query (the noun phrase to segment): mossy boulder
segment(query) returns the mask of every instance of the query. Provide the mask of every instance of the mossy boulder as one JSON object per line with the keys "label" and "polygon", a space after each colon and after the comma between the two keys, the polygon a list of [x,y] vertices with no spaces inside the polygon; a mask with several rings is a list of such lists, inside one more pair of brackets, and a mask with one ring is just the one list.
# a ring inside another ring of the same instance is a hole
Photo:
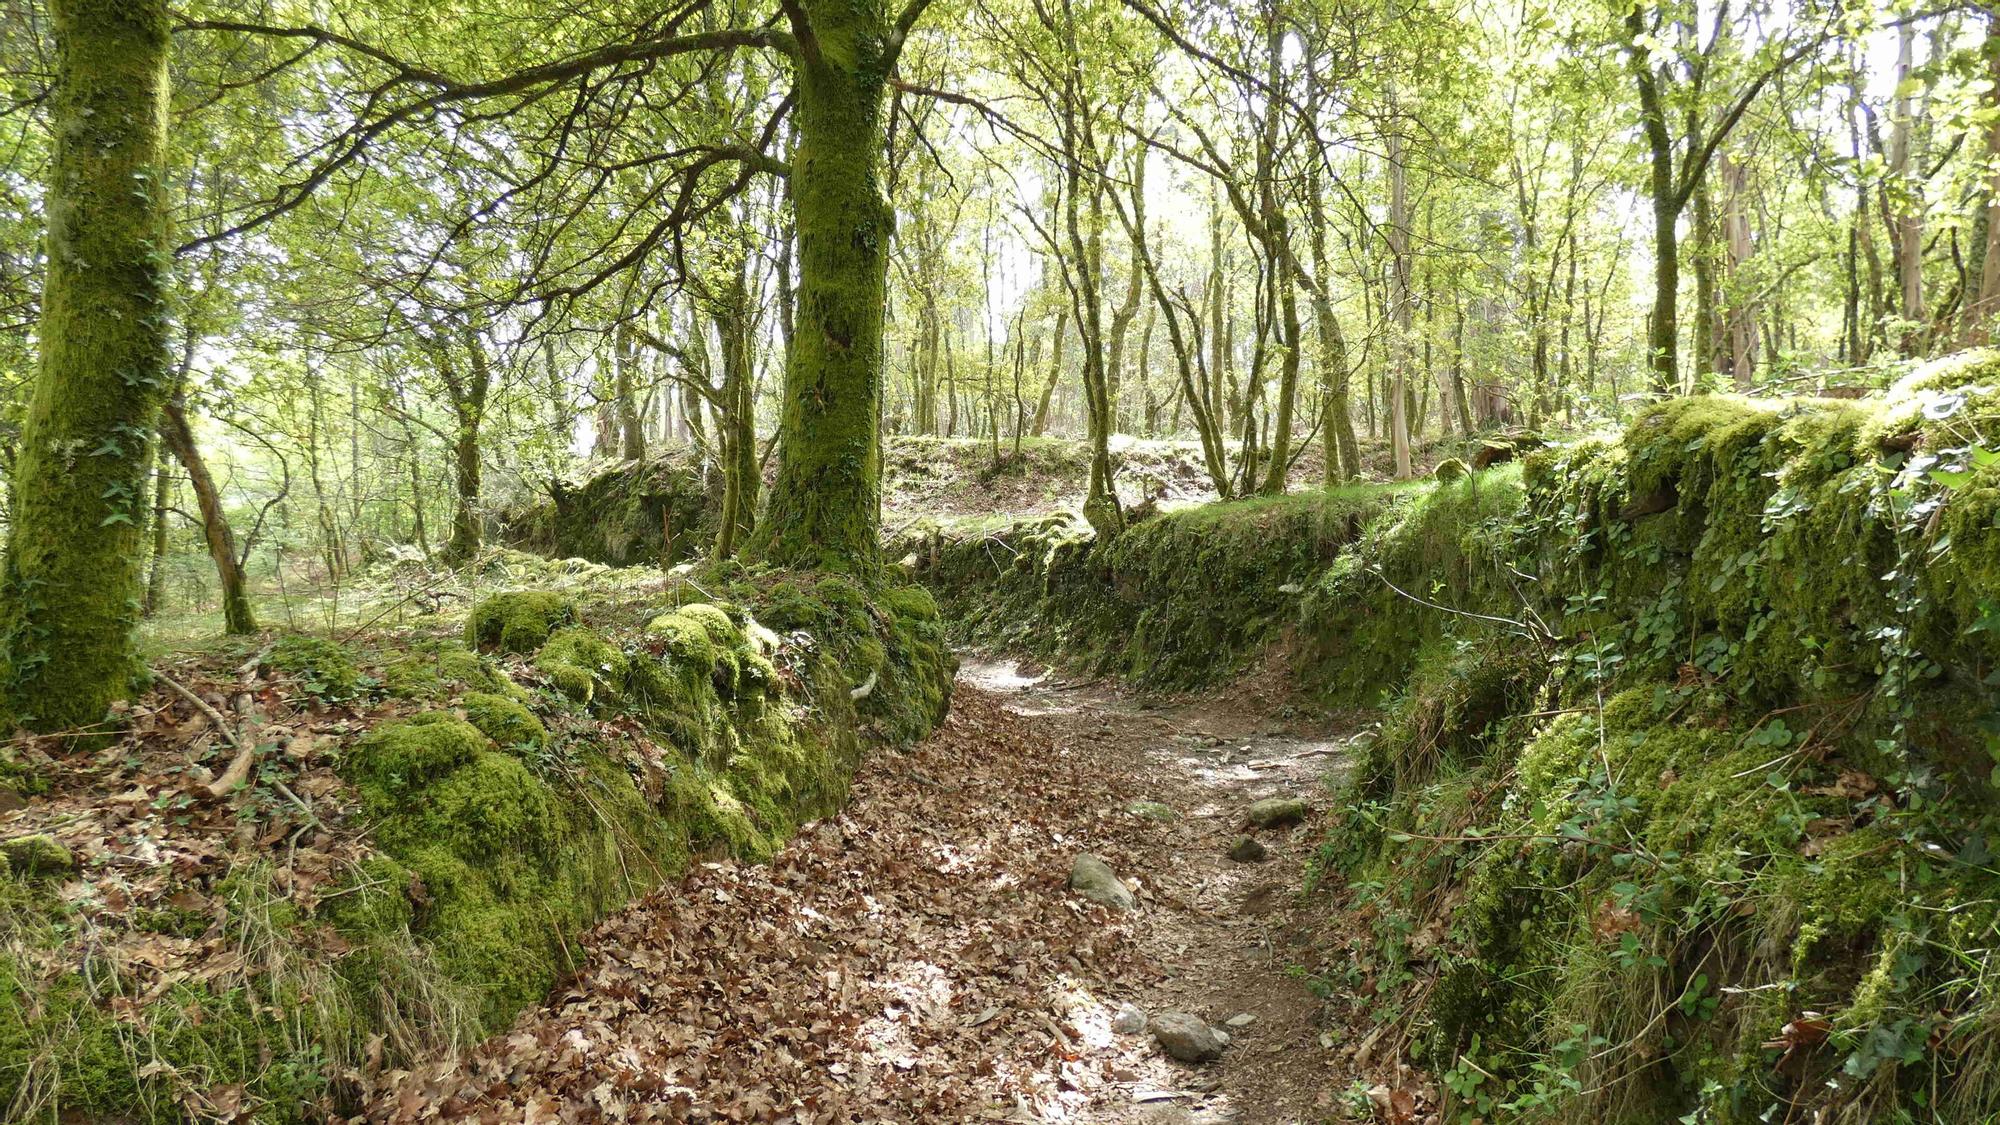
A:
{"label": "mossy boulder", "polygon": [[340,771],[352,780],[377,787],[387,795],[421,789],[489,750],[492,741],[480,730],[461,719],[443,713],[430,713],[381,725],[359,739],[343,758]]}
{"label": "mossy boulder", "polygon": [[475,649],[527,654],[540,649],[556,629],[579,622],[579,614],[574,601],[559,593],[531,590],[507,592],[489,596],[474,607],[466,626],[466,643]]}

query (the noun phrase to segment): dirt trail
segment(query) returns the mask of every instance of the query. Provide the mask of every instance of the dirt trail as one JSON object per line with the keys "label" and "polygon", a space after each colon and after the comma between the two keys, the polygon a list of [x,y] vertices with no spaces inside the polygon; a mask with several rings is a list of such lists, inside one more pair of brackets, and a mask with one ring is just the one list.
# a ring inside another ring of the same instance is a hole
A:
{"label": "dirt trail", "polygon": [[[863,767],[846,811],[805,831],[769,865],[708,864],[602,923],[586,936],[575,979],[546,1005],[463,1057],[377,1079],[368,1115],[377,1120],[907,1122],[975,1121],[1281,1125],[1341,1119],[1340,1096],[1352,1081],[1338,1029],[1293,966],[1316,972],[1329,948],[1299,890],[1312,845],[1309,826],[1256,831],[1270,857],[1247,864],[1225,858],[1253,799],[1296,795],[1325,808],[1325,775],[1346,762],[1345,732],[1292,729],[1252,682],[1217,697],[1156,705],[1104,685],[1058,682],[1008,664],[967,661],[949,722],[909,753],[876,753]],[[1168,1060],[1148,1034],[1119,1034],[1112,1018],[1128,1002],[1151,1015],[1178,1009],[1233,1028],[1221,1060],[1196,1067]],[[1139,893],[1138,909],[1122,914],[1082,900],[1065,885],[1075,855],[1100,854]]]}

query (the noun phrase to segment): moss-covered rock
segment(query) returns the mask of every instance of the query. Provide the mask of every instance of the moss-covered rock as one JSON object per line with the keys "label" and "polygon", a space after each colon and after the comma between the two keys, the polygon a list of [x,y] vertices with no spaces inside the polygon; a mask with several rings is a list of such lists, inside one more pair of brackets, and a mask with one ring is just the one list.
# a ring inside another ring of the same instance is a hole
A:
{"label": "moss-covered rock", "polygon": [[615,566],[643,564],[667,565],[690,557],[713,542],[720,494],[709,487],[698,464],[684,455],[670,454],[656,459],[605,466],[579,485],[558,483],[550,497],[507,514],[502,535],[510,543],[547,556],[574,557]]}
{"label": "moss-covered rock", "polygon": [[576,623],[579,619],[575,602],[562,594],[545,591],[524,590],[491,595],[476,605],[467,620],[466,641],[472,648],[513,653],[533,653],[542,646],[558,628]]}

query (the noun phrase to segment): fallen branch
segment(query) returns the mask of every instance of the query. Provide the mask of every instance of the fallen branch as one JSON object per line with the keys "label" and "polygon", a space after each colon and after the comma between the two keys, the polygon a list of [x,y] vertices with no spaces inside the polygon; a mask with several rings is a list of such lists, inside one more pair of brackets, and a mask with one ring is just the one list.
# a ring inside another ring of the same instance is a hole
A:
{"label": "fallen branch", "polygon": [[211,796],[221,798],[246,780],[255,757],[255,744],[242,741],[221,713],[197,694],[171,677],[155,669],[154,674],[175,693],[191,704],[213,724],[223,738],[235,751],[234,757],[221,775],[206,787]]}
{"label": "fallen branch", "polygon": [[871,695],[878,682],[878,673],[872,670],[865,682],[859,686],[850,690],[850,699],[854,701],[860,701]]}

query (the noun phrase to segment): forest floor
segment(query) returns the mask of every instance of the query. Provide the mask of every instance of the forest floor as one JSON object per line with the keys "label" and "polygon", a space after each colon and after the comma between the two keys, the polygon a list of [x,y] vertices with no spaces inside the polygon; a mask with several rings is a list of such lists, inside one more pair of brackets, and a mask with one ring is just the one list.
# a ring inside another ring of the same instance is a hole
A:
{"label": "forest floor", "polygon": [[[378,1119],[1075,1122],[1274,1125],[1364,1119],[1422,1122],[1432,1098],[1367,1027],[1359,1005],[1331,986],[1352,936],[1327,932],[1345,920],[1302,887],[1315,842],[1312,824],[1250,832],[1269,850],[1262,863],[1228,859],[1255,799],[1299,796],[1320,812],[1358,726],[1298,719],[1257,679],[1213,695],[1164,701],[1129,695],[1105,683],[1067,683],[1012,664],[968,660],[946,726],[908,752],[879,752],[865,762],[845,811],[804,831],[768,866],[709,864],[604,921],[588,934],[570,986],[465,1057],[378,1077],[370,1115]],[[1168,1060],[1150,1032],[1134,1032],[1128,1004],[1149,1016],[1188,1012],[1230,1037],[1218,1060],[1196,1066]],[[1072,861],[1083,852],[1100,855],[1136,894],[1137,907],[1124,913],[1085,900],[1067,887]]]}

